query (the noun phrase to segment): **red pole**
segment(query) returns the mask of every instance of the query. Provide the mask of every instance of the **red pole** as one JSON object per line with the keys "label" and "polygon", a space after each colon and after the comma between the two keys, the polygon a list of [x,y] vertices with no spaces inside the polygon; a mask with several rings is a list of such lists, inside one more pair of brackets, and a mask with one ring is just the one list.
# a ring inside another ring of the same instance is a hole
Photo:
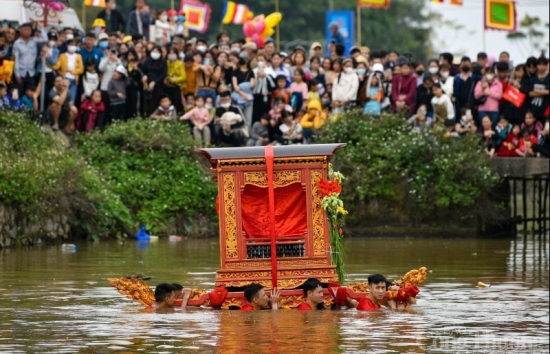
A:
{"label": "red pole", "polygon": [[268,190],[268,198],[270,218],[270,227],[271,249],[271,257],[272,279],[272,286],[273,288],[277,287],[277,253],[276,242],[275,219],[275,210],[273,168],[274,170],[274,149],[272,145],[267,145],[264,149],[267,170]]}

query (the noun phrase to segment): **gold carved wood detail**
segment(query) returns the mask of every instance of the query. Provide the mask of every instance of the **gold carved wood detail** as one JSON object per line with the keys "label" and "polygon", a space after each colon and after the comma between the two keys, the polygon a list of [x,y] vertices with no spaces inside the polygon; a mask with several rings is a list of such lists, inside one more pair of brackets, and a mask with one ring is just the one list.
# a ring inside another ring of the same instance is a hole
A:
{"label": "gold carved wood detail", "polygon": [[325,255],[325,220],[323,210],[321,204],[321,196],[318,189],[318,182],[322,177],[322,173],[319,171],[310,171],[311,178],[312,192],[312,211],[313,233],[313,254],[316,256]]}
{"label": "gold carved wood detail", "polygon": [[[287,166],[295,164],[308,165],[314,164],[318,165],[320,164],[324,166],[327,164],[327,156],[312,156],[308,157],[295,157],[275,158],[274,163],[275,166]],[[218,172],[221,171],[220,169],[231,167],[258,167],[265,166],[265,158],[256,158],[254,159],[236,159],[220,160],[218,163]]]}
{"label": "gold carved wood detail", "polygon": [[[214,283],[216,287],[220,286],[231,287],[244,287],[254,283],[260,284],[267,288],[271,288],[272,284],[270,279],[241,280],[218,280]],[[280,289],[294,289],[300,286],[304,283],[306,279],[302,278],[294,278],[292,279],[278,279],[277,286]],[[337,275],[329,277],[317,277],[323,283],[328,283],[332,281],[338,281]]]}
{"label": "gold carved wood detail", "polygon": [[236,195],[236,188],[235,173],[228,173],[223,175],[223,189],[224,205],[225,219],[226,257],[227,259],[238,258],[237,243],[237,218]]}
{"label": "gold carved wood detail", "polygon": [[[301,183],[301,171],[275,171],[274,174],[274,187],[282,187],[287,186],[294,183]],[[267,172],[244,172],[244,185],[250,184],[259,187],[267,187],[268,184],[267,179]]]}
{"label": "gold carved wood detail", "polygon": [[[327,265],[327,259],[308,259],[306,260],[278,260],[277,263],[278,267],[286,267],[284,266],[292,267],[296,266],[302,267],[312,265]],[[250,262],[227,262],[225,265],[225,269],[244,269],[248,268],[253,269],[261,267],[271,267],[271,261],[254,261]]]}

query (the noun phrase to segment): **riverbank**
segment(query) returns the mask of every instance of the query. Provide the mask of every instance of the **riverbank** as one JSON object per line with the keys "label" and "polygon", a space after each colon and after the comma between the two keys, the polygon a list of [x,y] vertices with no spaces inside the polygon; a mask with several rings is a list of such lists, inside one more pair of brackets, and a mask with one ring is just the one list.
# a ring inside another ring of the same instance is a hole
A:
{"label": "riverbank", "polygon": [[[195,146],[187,126],[178,122],[160,122],[138,119],[113,124],[102,131],[76,135],[70,144],[60,133],[43,130],[18,114],[0,113],[0,205],[11,213],[0,213],[0,247],[18,244],[26,245],[57,238],[129,238],[142,224],[154,235],[185,235],[193,237],[217,236],[217,216],[215,212],[216,185],[206,164],[194,152]],[[480,226],[480,220],[497,220],[503,215],[490,194],[501,180],[490,166],[490,161],[479,149],[477,137],[449,138],[441,134],[421,134],[413,132],[400,116],[385,116],[378,120],[367,118],[359,114],[349,113],[318,134],[318,142],[345,142],[349,145],[334,158],[335,167],[346,175],[343,196],[350,214],[347,227],[353,233],[375,232],[383,235],[385,230],[408,232],[415,227],[421,230],[458,230],[475,234]],[[36,225],[55,216],[61,226],[48,229]]]}

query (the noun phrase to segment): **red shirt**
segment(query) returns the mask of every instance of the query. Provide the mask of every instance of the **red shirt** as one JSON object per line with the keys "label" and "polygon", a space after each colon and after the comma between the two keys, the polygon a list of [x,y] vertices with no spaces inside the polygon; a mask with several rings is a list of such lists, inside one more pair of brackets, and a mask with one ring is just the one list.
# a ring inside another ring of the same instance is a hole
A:
{"label": "red shirt", "polygon": [[300,304],[297,308],[298,310],[303,311],[313,310],[311,306],[306,302],[304,302]]}
{"label": "red shirt", "polygon": [[247,303],[248,304],[246,304],[242,306],[241,306],[240,310],[243,311],[250,311],[254,310],[254,307],[251,305]]}
{"label": "red shirt", "polygon": [[380,309],[381,308],[380,304],[374,304],[368,297],[364,297],[364,298],[360,300],[358,306],[357,305],[357,310],[362,311],[376,311]]}

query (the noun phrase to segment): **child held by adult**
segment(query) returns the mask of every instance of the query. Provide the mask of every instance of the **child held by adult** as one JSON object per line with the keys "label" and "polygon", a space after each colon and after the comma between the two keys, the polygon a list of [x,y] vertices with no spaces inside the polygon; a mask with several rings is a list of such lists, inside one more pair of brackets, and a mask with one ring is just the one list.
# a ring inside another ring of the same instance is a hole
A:
{"label": "child held by adult", "polygon": [[196,141],[200,141],[203,145],[208,146],[211,142],[211,131],[209,125],[212,121],[212,118],[208,109],[204,107],[205,102],[205,98],[202,96],[195,96],[195,108],[180,117],[180,120],[191,120],[193,124],[193,135]]}

